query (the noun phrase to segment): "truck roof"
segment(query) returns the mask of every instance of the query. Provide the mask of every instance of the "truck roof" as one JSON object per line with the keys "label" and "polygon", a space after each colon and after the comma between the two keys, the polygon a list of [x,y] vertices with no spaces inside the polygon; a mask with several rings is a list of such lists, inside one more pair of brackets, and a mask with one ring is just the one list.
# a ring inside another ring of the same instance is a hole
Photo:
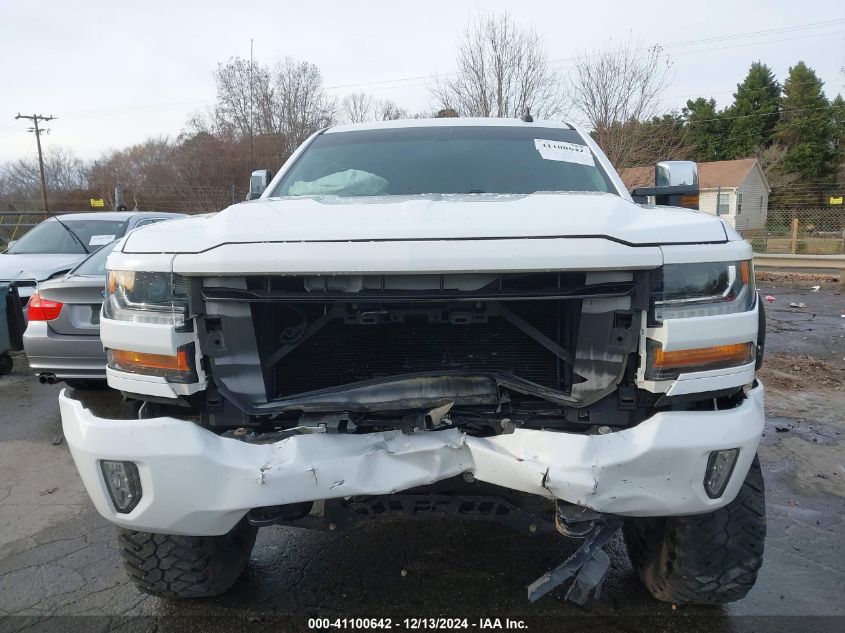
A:
{"label": "truck roof", "polygon": [[410,128],[437,127],[521,127],[575,129],[573,125],[560,121],[536,120],[532,122],[525,122],[520,119],[512,118],[495,118],[447,117],[444,118],[404,119],[384,121],[378,121],[334,126],[325,130],[325,134],[331,133],[368,130]]}

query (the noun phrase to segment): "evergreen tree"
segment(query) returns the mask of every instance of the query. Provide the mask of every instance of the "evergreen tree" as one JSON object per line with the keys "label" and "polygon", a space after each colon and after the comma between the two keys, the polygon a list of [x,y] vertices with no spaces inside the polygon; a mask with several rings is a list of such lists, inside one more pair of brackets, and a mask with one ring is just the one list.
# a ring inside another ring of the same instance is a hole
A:
{"label": "evergreen tree", "polygon": [[833,130],[833,150],[837,176],[841,179],[845,179],[845,100],[840,93],[831,103],[830,111]]}
{"label": "evergreen tree", "polygon": [[684,145],[689,148],[693,160],[700,162],[714,161],[724,159],[726,155],[725,141],[727,122],[723,120],[722,115],[716,108],[716,101],[712,98],[708,100],[702,97],[693,100],[688,100],[686,106],[681,110],[685,128]]}
{"label": "evergreen tree", "polygon": [[725,119],[729,125],[724,145],[724,151],[727,158],[742,158],[752,156],[761,148],[765,148],[771,145],[774,133],[779,117],[781,94],[781,88],[770,68],[761,62],[753,62],[745,79],[738,87],[734,95],[734,103],[725,113]]}
{"label": "evergreen tree", "polygon": [[817,77],[816,73],[802,61],[789,69],[789,75],[784,85],[783,110],[777,128],[776,141],[786,149],[782,169],[797,176],[805,182],[820,182],[828,179],[834,174],[834,127],[831,115],[832,110],[823,90],[823,82]]}

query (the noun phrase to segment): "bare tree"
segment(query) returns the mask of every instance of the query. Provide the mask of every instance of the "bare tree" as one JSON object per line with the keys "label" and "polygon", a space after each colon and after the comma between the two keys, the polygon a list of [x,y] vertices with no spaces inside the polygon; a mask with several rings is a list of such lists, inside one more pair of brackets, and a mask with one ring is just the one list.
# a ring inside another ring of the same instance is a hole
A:
{"label": "bare tree", "polygon": [[[69,149],[53,146],[45,152],[44,158],[45,178],[47,183],[48,197],[55,202],[64,195],[88,189],[87,165]],[[0,198],[18,208],[40,207],[40,180],[37,158],[23,158],[0,166]]]}
{"label": "bare tree", "polygon": [[274,132],[281,136],[286,149],[290,153],[311,134],[332,123],[336,114],[337,104],[335,99],[325,93],[322,84],[322,76],[317,66],[308,62],[299,62],[288,57],[281,61],[277,61],[272,71],[272,112],[274,119]]}
{"label": "bare tree", "polygon": [[608,48],[589,54],[583,54],[576,61],[569,78],[570,92],[574,107],[583,124],[590,128],[597,142],[618,170],[663,158],[673,140],[672,135],[659,133],[660,129],[647,123],[658,114],[661,96],[671,79],[671,65],[658,45],[644,50],[629,42],[620,48]]}
{"label": "bare tree", "polygon": [[215,135],[232,135],[237,139],[249,136],[250,130],[255,137],[274,137],[284,157],[289,155],[308,135],[333,122],[337,106],[336,100],[324,92],[320,70],[313,64],[288,58],[277,61],[270,67],[236,57],[220,65],[215,73],[217,88],[217,101],[209,111],[194,116],[189,122],[187,130],[188,135],[203,133]]}
{"label": "bare tree", "polygon": [[339,110],[339,118],[343,121],[349,123],[359,123],[371,121],[382,121],[402,119],[410,117],[409,111],[389,99],[377,101],[371,96],[362,92],[348,94],[340,101]]}
{"label": "bare tree", "polygon": [[344,122],[351,123],[360,123],[372,120],[375,106],[373,99],[370,95],[362,92],[357,92],[348,95],[341,100],[340,105],[340,117]]}
{"label": "bare tree", "polygon": [[773,188],[779,188],[794,184],[800,177],[799,175],[782,169],[783,165],[783,161],[787,151],[785,147],[777,144],[773,144],[768,147],[758,147],[755,153],[757,158],[769,184]]}
{"label": "bare tree", "polygon": [[376,103],[374,110],[375,118],[384,121],[410,118],[409,110],[400,106],[390,99],[385,99]]}
{"label": "bare tree", "polygon": [[506,13],[498,15],[489,13],[471,20],[458,47],[456,59],[457,72],[447,77],[438,78],[431,88],[432,93],[439,103],[438,110],[455,111],[461,116],[512,117],[520,116],[528,109],[539,118],[550,118],[562,114],[563,106],[558,77],[552,69],[542,40],[533,27],[520,26]]}
{"label": "bare tree", "polygon": [[213,111],[214,121],[217,125],[230,128],[240,135],[247,135],[251,132],[258,135],[272,132],[272,116],[271,112],[272,92],[270,81],[270,71],[259,64],[239,57],[230,59],[226,64],[219,64],[214,76],[217,88],[217,100]]}
{"label": "bare tree", "polygon": [[142,208],[147,194],[151,195],[156,189],[174,185],[176,180],[175,168],[172,163],[175,147],[167,137],[149,138],[142,143],[120,150],[109,152],[91,164],[88,171],[88,177],[91,187],[99,192],[109,205],[114,204],[113,191],[118,182],[123,186],[127,205],[136,208]]}

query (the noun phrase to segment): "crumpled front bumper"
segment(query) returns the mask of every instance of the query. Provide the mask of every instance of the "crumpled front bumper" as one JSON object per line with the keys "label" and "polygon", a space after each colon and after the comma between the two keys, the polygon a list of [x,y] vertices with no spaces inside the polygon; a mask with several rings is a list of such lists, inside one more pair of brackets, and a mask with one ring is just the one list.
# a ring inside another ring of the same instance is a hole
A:
{"label": "crumpled front bumper", "polygon": [[[456,429],[405,435],[398,431],[353,435],[307,434],[260,446],[221,437],[188,421],[169,418],[114,420],[97,418],[78,401],[61,392],[60,403],[64,434],[84,483],[100,514],[119,525],[143,531],[198,535],[220,535],[231,529],[251,508],[314,500],[396,492],[470,472],[479,480],[508,488],[588,506],[598,511],[631,516],[659,516],[704,513],[728,504],[737,494],[753,458],[764,427],[763,388],[759,384],[749,391],[747,399],[734,409],[712,412],[660,412],[633,428],[604,435],[585,435],[561,432],[517,429],[513,434],[484,438],[468,436]],[[127,515],[115,512],[102,477],[99,462],[103,459],[136,462],[143,492],[139,504]],[[728,448],[740,448],[738,460],[723,496],[709,499],[702,484],[710,451]]]}

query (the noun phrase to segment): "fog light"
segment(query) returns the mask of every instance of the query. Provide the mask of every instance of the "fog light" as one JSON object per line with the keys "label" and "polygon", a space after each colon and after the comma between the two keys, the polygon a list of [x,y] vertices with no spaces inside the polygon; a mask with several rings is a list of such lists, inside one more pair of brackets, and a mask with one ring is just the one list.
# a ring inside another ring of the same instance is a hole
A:
{"label": "fog light", "polygon": [[100,465],[111,500],[117,512],[122,513],[129,513],[137,505],[140,500],[142,492],[137,466],[132,462],[102,460]]}
{"label": "fog light", "polygon": [[736,462],[739,451],[737,448],[714,451],[710,453],[704,480],[704,488],[709,497],[714,499],[720,497],[723,493],[730,478]]}

